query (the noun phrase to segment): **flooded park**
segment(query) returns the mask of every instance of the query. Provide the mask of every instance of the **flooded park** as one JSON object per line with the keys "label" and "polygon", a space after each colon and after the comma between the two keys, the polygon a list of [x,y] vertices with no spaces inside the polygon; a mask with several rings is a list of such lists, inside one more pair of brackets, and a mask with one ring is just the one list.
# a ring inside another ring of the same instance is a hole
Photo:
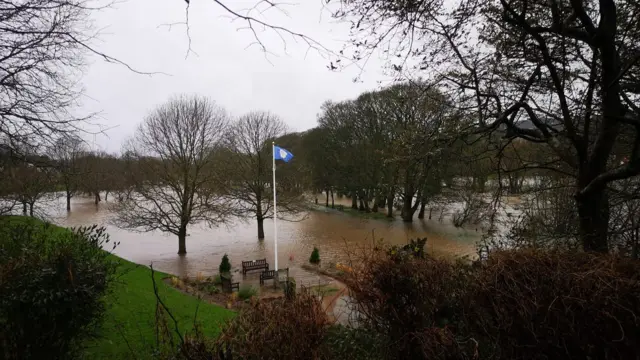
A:
{"label": "flooded park", "polygon": [[[234,273],[241,268],[241,261],[266,258],[272,269],[274,260],[273,225],[270,219],[265,221],[265,240],[257,240],[255,221],[236,220],[214,229],[200,224],[190,226],[186,244],[188,253],[184,256],[177,256],[177,237],[159,232],[137,232],[121,229],[111,224],[114,213],[109,209],[115,204],[111,200],[95,205],[93,197],[79,197],[72,198],[72,211],[66,212],[65,199],[54,197],[43,203],[40,211],[52,222],[63,226],[74,227],[97,224],[106,227],[112,240],[119,243],[114,252],[118,256],[142,265],[153,265],[155,269],[178,276],[194,276],[199,273],[209,276],[216,273],[223,255],[228,253]],[[475,254],[474,242],[481,237],[481,232],[474,229],[455,228],[446,217],[441,221],[434,215],[432,220],[415,218],[413,223],[405,223],[398,219],[392,221],[364,218],[333,210],[319,209],[308,212],[303,220],[294,222],[278,221],[278,250],[279,268],[289,268],[291,276],[295,277],[298,284],[310,285],[327,280],[300,267],[307,263],[314,246],[319,249],[323,263],[343,263],[348,261],[348,253],[381,240],[388,244],[405,244],[411,239],[428,237],[427,250],[434,255],[453,258]],[[259,276],[257,272],[246,277],[250,278]],[[242,277],[239,273],[235,278],[242,282]]]}

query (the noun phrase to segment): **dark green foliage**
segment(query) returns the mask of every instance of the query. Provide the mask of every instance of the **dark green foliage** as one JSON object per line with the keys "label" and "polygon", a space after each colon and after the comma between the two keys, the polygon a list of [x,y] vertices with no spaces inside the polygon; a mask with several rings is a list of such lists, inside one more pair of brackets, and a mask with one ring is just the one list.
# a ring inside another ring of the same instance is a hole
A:
{"label": "dark green foliage", "polygon": [[251,298],[257,295],[258,292],[256,288],[252,286],[248,285],[244,285],[239,288],[238,295],[238,297],[242,300],[246,300]]}
{"label": "dark green foliage", "polygon": [[320,262],[320,256],[319,251],[315,246],[310,257],[309,262],[313,264],[319,264]]}
{"label": "dark green foliage", "polygon": [[200,287],[200,291],[201,290],[211,295],[220,293],[221,292],[221,288],[218,286],[212,283],[204,283],[203,286]]}
{"label": "dark green foliage", "polygon": [[226,253],[223,257],[219,266],[219,272],[220,274],[229,273],[231,270],[231,264],[229,260],[229,258],[227,254]]}
{"label": "dark green foliage", "polygon": [[220,286],[221,284],[222,286],[222,279],[220,274],[218,274],[214,276],[212,281],[214,285]]}
{"label": "dark green foliage", "polygon": [[427,237],[420,239],[411,239],[409,244],[404,245],[400,247],[398,246],[393,246],[388,250],[388,254],[393,260],[400,261],[407,257],[424,258],[425,254],[424,249],[427,241]]}
{"label": "dark green foliage", "polygon": [[1,357],[8,359],[68,359],[77,356],[82,341],[95,334],[105,309],[102,299],[108,289],[117,265],[102,248],[110,242],[104,228],[95,226],[78,228],[71,231],[30,219],[10,217],[0,219],[0,333]]}

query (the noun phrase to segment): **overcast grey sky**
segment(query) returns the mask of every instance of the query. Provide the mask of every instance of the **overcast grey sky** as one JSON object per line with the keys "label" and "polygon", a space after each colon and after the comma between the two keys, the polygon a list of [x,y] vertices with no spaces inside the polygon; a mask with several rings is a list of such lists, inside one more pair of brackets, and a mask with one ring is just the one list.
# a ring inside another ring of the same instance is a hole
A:
{"label": "overcast grey sky", "polygon": [[[186,27],[177,25],[170,30],[164,24],[185,21],[185,0],[129,0],[93,15],[96,28],[104,28],[99,41],[94,42],[98,49],[125,62],[140,71],[157,71],[169,74],[148,76],[133,73],[122,66],[107,63],[92,56],[83,81],[87,93],[82,99],[82,112],[100,112],[98,122],[109,129],[106,136],[99,135],[95,137],[96,148],[117,153],[123,141],[134,132],[136,126],[152,108],[177,93],[194,93],[209,96],[233,115],[239,115],[250,110],[267,110],[279,115],[296,132],[314,127],[320,106],[327,99],[338,100],[355,97],[362,91],[378,87],[378,80],[386,81],[380,70],[380,62],[375,59],[369,62],[358,83],[352,81],[362,71],[355,67],[333,73],[326,68],[329,62],[313,50],[308,52],[305,44],[287,37],[287,50],[278,36],[268,30],[258,33],[268,50],[274,53],[266,58],[257,46],[246,47],[255,41],[250,31],[237,29],[247,26],[242,20],[233,21],[223,9],[210,0],[191,0],[189,24],[193,51],[186,59],[188,41]],[[334,24],[327,12],[323,13],[321,0],[304,0],[293,6],[282,7],[289,13],[289,17],[273,9],[263,15],[267,21],[305,34],[330,49],[338,51],[348,36],[346,24]],[[256,1],[228,1],[236,10],[254,6]]]}

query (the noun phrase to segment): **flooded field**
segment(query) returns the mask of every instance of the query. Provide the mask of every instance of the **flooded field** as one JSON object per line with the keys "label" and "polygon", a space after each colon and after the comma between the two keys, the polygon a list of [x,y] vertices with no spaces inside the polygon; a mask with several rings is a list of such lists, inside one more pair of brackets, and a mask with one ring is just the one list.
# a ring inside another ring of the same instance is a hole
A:
{"label": "flooded field", "polygon": [[[137,263],[147,265],[153,263],[155,269],[180,276],[194,276],[199,272],[205,275],[215,274],[221,259],[226,252],[229,256],[234,270],[240,269],[242,260],[266,258],[273,269],[274,265],[273,222],[265,220],[265,238],[262,242],[257,239],[256,221],[246,221],[237,220],[226,226],[211,228],[203,226],[190,226],[187,241],[187,255],[183,257],[177,255],[178,246],[176,237],[158,232],[141,233],[120,229],[110,224],[111,213],[109,201],[94,205],[93,198],[75,197],[72,201],[72,212],[66,213],[64,198],[53,198],[41,206],[40,212],[53,222],[68,227],[96,224],[106,226],[112,239],[121,243],[114,252],[119,256]],[[434,214],[433,220],[416,220],[412,223],[404,223],[398,220],[392,221],[366,219],[334,211],[311,211],[304,220],[297,222],[278,221],[278,252],[280,268],[289,267],[298,284],[309,285],[326,281],[317,275],[300,268],[302,264],[308,263],[309,256],[314,246],[319,248],[322,262],[345,262],[347,249],[355,250],[360,246],[373,244],[373,239],[381,239],[390,244],[405,244],[410,238],[428,237],[427,250],[439,256],[452,257],[475,254],[474,242],[482,236],[479,230],[455,228],[446,217],[441,223]],[[249,275],[245,280],[252,282],[258,278],[258,271]],[[237,275],[239,281],[243,276]]]}

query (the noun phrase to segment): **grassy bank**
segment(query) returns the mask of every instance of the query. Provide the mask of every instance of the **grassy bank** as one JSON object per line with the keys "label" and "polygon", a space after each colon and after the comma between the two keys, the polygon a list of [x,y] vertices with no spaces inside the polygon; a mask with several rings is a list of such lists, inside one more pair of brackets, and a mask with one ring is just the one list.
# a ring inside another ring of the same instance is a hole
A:
{"label": "grassy bank", "polygon": [[335,208],[327,207],[323,205],[319,204],[312,204],[308,209],[315,211],[320,211],[328,213],[345,214],[351,216],[362,218],[389,221],[394,221],[396,217],[390,218],[386,216],[386,210],[382,209],[378,212],[369,212],[361,211],[354,209],[349,206],[344,206],[341,211],[336,204]]}
{"label": "grassy bank", "polygon": [[[99,337],[88,342],[85,354],[86,359],[142,359],[151,358],[155,343],[155,316],[156,302],[150,268],[138,265],[113,255],[109,255],[118,263],[117,277],[110,293],[104,299],[107,304],[107,311],[99,332]],[[154,273],[160,296],[178,322],[178,326],[182,333],[193,329],[195,312],[198,307],[197,320],[206,336],[215,336],[220,330],[220,325],[235,314],[221,307],[202,302],[195,298],[174,289],[161,280],[169,275],[159,272]],[[16,226],[24,224],[31,226],[46,226],[52,233],[69,230],[53,225],[49,225],[33,218],[18,216],[0,217],[0,226]]]}
{"label": "grassy bank", "polygon": [[[118,278],[114,286],[113,293],[109,295],[106,300],[109,306],[100,334],[100,338],[87,344],[86,357],[92,359],[115,359],[134,358],[132,354],[137,358],[150,358],[155,342],[155,316],[156,300],[153,288],[150,269],[145,266],[138,265],[114,256],[120,264],[118,271]],[[234,313],[221,307],[202,302],[193,297],[173,289],[161,280],[169,275],[159,272],[154,273],[160,296],[178,322],[179,327],[183,333],[193,329],[195,311],[198,307],[197,320],[206,335],[213,336],[217,334],[224,320],[232,317]]]}

